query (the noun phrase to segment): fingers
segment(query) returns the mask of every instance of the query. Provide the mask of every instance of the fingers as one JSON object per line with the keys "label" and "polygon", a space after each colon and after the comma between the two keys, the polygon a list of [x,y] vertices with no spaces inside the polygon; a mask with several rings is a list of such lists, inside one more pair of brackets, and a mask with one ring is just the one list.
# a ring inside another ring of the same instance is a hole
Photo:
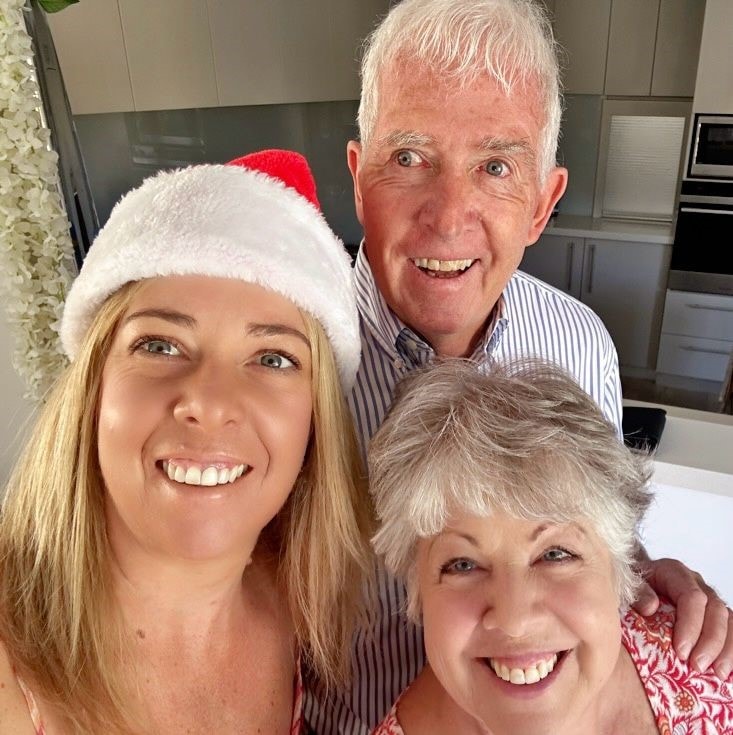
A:
{"label": "fingers", "polygon": [[637,597],[633,605],[634,609],[642,616],[651,616],[656,612],[659,606],[659,598],[649,584],[643,583],[640,587],[637,593]]}
{"label": "fingers", "polygon": [[[714,590],[705,583],[701,577],[676,560],[663,559],[639,564],[654,592],[668,597],[676,607],[676,621],[673,633],[673,646],[682,660],[689,660],[692,667],[701,672],[705,671],[712,665],[714,672],[722,679],[727,679],[733,669],[733,615]],[[641,614],[648,615],[647,606],[650,596],[644,589],[635,607]]]}

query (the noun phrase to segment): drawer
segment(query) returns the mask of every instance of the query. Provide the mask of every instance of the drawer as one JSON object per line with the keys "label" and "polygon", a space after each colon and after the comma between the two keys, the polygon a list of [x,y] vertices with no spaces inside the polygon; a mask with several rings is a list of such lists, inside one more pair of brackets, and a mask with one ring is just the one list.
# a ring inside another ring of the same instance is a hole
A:
{"label": "drawer", "polygon": [[668,290],[666,297],[662,334],[688,335],[693,337],[716,340],[733,341],[733,296],[685,292]]}
{"label": "drawer", "polygon": [[722,382],[724,378],[733,347],[733,341],[726,341],[703,339],[679,335],[662,334],[660,343],[657,367],[657,372]]}

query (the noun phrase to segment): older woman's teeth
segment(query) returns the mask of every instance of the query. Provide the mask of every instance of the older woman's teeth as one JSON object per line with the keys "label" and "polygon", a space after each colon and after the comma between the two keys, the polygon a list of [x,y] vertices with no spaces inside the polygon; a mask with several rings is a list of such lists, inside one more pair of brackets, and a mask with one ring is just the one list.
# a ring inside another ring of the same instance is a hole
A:
{"label": "older woman's teeth", "polygon": [[489,664],[500,679],[518,685],[533,684],[545,678],[553,670],[558,658],[556,653],[553,656],[534,665],[526,668],[510,668],[506,665],[492,659],[489,660]]}
{"label": "older woman's teeth", "polygon": [[440,272],[460,272],[465,270],[473,264],[474,259],[446,260],[442,260],[423,258],[413,258],[413,262],[417,267],[431,271]]}
{"label": "older woman's teeth", "polygon": [[233,482],[240,477],[249,467],[244,464],[237,465],[230,468],[218,468],[214,466],[201,467],[197,466],[190,466],[185,468],[171,461],[163,461],[163,469],[171,480],[183,484],[202,486],[214,486]]}

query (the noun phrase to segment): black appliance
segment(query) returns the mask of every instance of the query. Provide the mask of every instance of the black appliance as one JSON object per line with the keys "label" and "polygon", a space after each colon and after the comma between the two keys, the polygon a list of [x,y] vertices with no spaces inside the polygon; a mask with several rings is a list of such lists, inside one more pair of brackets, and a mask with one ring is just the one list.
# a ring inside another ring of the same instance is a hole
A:
{"label": "black appliance", "polygon": [[677,290],[733,295],[733,115],[698,115],[695,119],[686,175],[682,181],[670,269],[669,288]]}

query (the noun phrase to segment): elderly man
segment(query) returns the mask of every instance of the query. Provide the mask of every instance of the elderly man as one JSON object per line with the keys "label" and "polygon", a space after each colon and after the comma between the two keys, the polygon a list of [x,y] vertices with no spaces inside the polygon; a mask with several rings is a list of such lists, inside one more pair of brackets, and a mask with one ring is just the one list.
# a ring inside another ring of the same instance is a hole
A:
{"label": "elderly man", "polygon": [[[354,270],[362,319],[362,365],[350,403],[365,446],[384,418],[395,386],[403,375],[439,355],[472,357],[479,366],[525,354],[550,359],[569,371],[602,408],[607,418],[620,427],[621,399],[616,351],[602,323],[586,306],[517,270],[525,248],[537,240],[566,185],[568,171],[554,165],[561,111],[558,70],[551,30],[541,8],[530,0],[405,0],[395,6],[370,38],[362,64],[362,97],[359,112],[360,141],[348,144],[348,163],[354,179],[356,208],[365,236]],[[424,655],[420,630],[405,621],[403,586],[380,569],[378,583],[379,601],[372,612],[371,627],[355,640],[353,690],[307,700],[306,716],[317,733],[365,733],[380,721],[396,697],[423,668]],[[714,661],[718,675],[727,676],[733,661],[733,634],[728,609],[695,575],[676,561],[649,562],[652,585],[675,602],[679,612],[674,644],[683,659],[692,653],[695,665],[704,669]],[[656,596],[649,589],[639,611],[650,614],[657,606]]]}

